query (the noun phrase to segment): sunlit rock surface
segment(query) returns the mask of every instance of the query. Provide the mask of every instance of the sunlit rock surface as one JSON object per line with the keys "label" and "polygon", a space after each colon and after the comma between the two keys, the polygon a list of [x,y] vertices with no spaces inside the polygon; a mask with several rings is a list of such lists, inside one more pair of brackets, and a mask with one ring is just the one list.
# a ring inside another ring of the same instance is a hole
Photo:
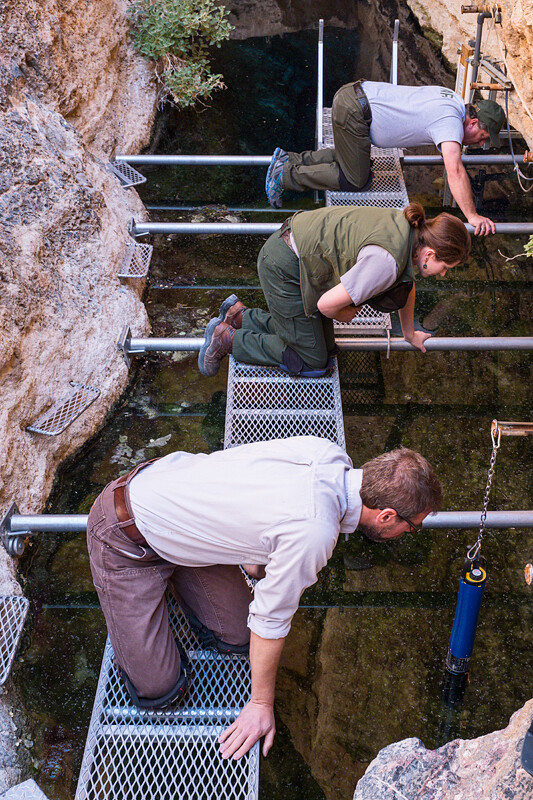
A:
{"label": "sunlit rock surface", "polygon": [[4,87],[0,99],[5,100],[5,87],[16,87],[37,98],[45,105],[57,111],[76,128],[93,153],[107,160],[116,153],[137,153],[148,142],[156,108],[157,91],[152,65],[134,51],[126,13],[127,3],[122,0],[48,0],[44,3],[37,0],[8,0],[0,7],[0,24],[2,31],[0,58],[0,86]]}
{"label": "sunlit rock surface", "polygon": [[[2,40],[0,52],[0,387],[2,401],[0,407],[0,509],[2,513],[14,500],[22,513],[40,512],[50,491],[59,463],[95,434],[128,382],[128,370],[114,342],[125,323],[138,335],[147,335],[149,326],[141,299],[142,281],[122,281],[117,276],[129,237],[127,228],[130,218],[145,219],[146,211],[134,190],[125,190],[105,166],[115,152],[136,152],[148,142],[156,104],[156,89],[151,67],[133,50],[122,0],[70,0],[16,3],[8,0],[0,9]],[[28,433],[26,427],[70,390],[70,380],[98,387],[102,394],[62,435],[51,437]],[[0,705],[0,792],[15,784],[18,776],[17,739],[19,733],[5,697]],[[21,591],[15,579],[14,562],[0,546],[0,593],[10,595]]]}
{"label": "sunlit rock surface", "polygon": [[380,751],[357,786],[353,800],[388,800],[394,796],[406,800],[471,800],[530,800],[533,790],[533,778],[521,767],[520,756],[523,740],[533,715],[533,699],[512,716],[507,728],[472,740],[457,739],[433,751],[427,750],[419,739],[411,738],[392,744]]}

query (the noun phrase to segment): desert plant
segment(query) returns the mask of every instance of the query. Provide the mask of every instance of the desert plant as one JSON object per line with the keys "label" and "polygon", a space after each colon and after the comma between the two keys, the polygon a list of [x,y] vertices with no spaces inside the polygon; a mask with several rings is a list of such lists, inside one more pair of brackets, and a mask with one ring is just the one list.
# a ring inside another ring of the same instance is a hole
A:
{"label": "desert plant", "polygon": [[181,108],[209,98],[215,89],[224,88],[222,75],[211,73],[208,56],[209,48],[213,46],[219,47],[222,41],[228,38],[232,27],[227,20],[227,10],[222,6],[217,6],[213,0],[134,0],[128,10],[134,29],[133,34],[135,44],[140,53],[156,61],[156,73],[161,84],[160,100],[168,99]]}

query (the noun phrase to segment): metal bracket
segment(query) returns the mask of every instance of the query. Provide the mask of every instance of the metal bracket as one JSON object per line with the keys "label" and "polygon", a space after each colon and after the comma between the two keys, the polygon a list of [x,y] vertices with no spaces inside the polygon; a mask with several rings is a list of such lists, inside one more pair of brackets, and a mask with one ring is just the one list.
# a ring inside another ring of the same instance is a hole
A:
{"label": "metal bracket", "polygon": [[128,369],[130,368],[132,359],[131,356],[136,355],[141,355],[146,353],[145,348],[137,349],[131,349],[131,339],[132,337],[131,330],[128,325],[125,325],[122,330],[117,340],[117,348],[121,350]]}
{"label": "metal bracket", "polygon": [[5,549],[10,556],[15,557],[20,556],[24,553],[25,547],[25,541],[26,537],[35,535],[31,531],[20,531],[12,532],[10,523],[13,516],[20,513],[16,503],[13,502],[9,507],[6,512],[0,520],[0,538]]}

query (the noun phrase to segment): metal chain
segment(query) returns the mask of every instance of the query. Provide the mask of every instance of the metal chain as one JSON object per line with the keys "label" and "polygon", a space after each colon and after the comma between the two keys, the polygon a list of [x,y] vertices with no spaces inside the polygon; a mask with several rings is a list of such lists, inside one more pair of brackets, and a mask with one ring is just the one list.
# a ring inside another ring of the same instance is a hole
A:
{"label": "metal chain", "polygon": [[476,560],[479,556],[481,548],[481,544],[485,531],[485,526],[489,500],[497,454],[500,445],[501,435],[501,430],[498,426],[497,420],[493,420],[491,428],[492,452],[488,471],[488,475],[481,514],[479,532],[477,540],[467,551],[467,558],[471,561]]}

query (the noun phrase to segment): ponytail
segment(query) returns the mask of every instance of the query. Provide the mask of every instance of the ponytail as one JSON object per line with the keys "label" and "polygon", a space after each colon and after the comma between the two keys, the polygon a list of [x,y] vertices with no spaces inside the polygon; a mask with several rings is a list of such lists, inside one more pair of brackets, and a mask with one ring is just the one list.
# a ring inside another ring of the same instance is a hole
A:
{"label": "ponytail", "polygon": [[425,246],[434,250],[436,258],[446,264],[453,264],[465,260],[469,255],[471,244],[471,238],[465,226],[459,219],[448,213],[442,213],[430,220],[426,220],[423,207],[418,203],[412,202],[405,208],[403,213],[410,226],[415,229],[415,249]]}

